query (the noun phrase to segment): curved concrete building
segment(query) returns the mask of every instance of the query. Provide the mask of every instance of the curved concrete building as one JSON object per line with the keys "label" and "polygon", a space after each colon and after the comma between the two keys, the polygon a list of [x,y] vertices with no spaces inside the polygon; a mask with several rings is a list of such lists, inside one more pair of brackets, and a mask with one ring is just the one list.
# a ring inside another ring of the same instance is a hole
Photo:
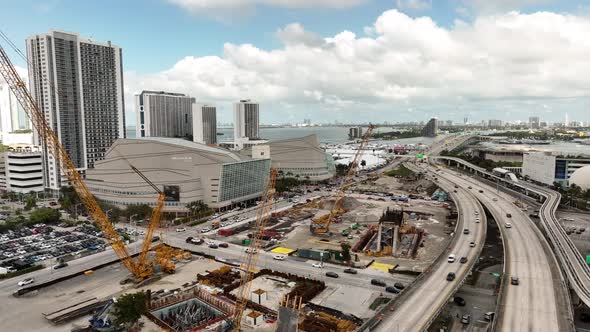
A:
{"label": "curved concrete building", "polygon": [[235,206],[239,203],[260,197],[266,183],[270,168],[270,159],[254,159],[226,150],[176,138],[148,137],[139,139],[118,139],[107,152],[104,160],[98,161],[94,168],[87,172],[86,183],[91,191],[97,198],[120,207],[144,204],[154,206],[157,199],[157,192],[129,167],[129,163],[138,169],[152,182],[167,194],[166,212],[186,212],[186,204],[201,200],[213,209],[223,209]]}
{"label": "curved concrete building", "polygon": [[[277,141],[272,141],[268,144],[270,157],[272,161],[272,167],[277,169],[283,175],[297,177],[302,180],[307,179],[313,181],[322,181],[332,178],[335,174],[335,166],[334,161],[331,155],[326,153],[320,146],[317,135],[313,134],[307,136]],[[253,150],[245,152],[254,158],[267,157],[256,152],[263,150],[262,146],[256,146],[251,148]]]}

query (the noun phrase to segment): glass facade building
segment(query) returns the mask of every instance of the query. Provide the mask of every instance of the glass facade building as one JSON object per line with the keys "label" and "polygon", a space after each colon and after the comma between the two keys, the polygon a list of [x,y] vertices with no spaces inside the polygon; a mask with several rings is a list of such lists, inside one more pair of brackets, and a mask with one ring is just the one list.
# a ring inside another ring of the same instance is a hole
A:
{"label": "glass facade building", "polygon": [[263,192],[267,183],[271,164],[271,159],[259,159],[233,163],[223,164],[221,172],[221,182],[219,190],[218,202],[229,201],[247,196],[258,194]]}

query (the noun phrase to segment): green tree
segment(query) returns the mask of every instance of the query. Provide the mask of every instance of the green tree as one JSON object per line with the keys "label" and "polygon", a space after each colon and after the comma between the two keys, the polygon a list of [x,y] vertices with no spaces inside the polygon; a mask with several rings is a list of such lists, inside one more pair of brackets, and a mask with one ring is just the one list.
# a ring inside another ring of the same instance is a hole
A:
{"label": "green tree", "polygon": [[351,247],[349,243],[344,242],[342,243],[341,244],[341,253],[344,261],[348,261],[347,262],[351,260],[351,256],[350,251]]}
{"label": "green tree", "polygon": [[126,294],[120,296],[114,306],[115,323],[119,325],[125,325],[129,329],[135,325],[142,315],[147,312],[147,298],[145,293],[139,292],[140,293]]}
{"label": "green tree", "polygon": [[30,197],[26,199],[26,203],[24,209],[26,211],[28,211],[36,207],[37,206],[37,202],[35,197]]}
{"label": "green tree", "polygon": [[337,164],[335,168],[336,168],[336,175],[339,176],[343,176],[347,173],[350,166],[350,165],[341,164]]}
{"label": "green tree", "polygon": [[207,205],[202,201],[196,201],[188,204],[186,206],[189,211],[190,215],[199,219],[206,215],[211,211]]}
{"label": "green tree", "polygon": [[56,210],[49,208],[40,208],[31,212],[30,217],[30,221],[32,224],[43,223],[47,224],[58,223],[60,219],[60,213]]}

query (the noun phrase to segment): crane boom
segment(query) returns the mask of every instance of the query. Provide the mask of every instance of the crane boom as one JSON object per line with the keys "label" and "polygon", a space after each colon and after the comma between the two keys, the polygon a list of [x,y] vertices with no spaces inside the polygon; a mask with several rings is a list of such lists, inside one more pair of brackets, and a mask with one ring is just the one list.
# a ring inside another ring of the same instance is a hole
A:
{"label": "crane boom", "polygon": [[94,219],[125,267],[134,275],[139,275],[138,267],[130,256],[128,250],[94,197],[84,182],[74,163],[70,158],[67,152],[60,142],[58,137],[48,124],[33,98],[27,90],[25,83],[21,79],[9,58],[4,49],[0,45],[0,73],[7,83],[9,87],[36,129],[41,139],[46,145],[48,150],[54,157],[65,175],[92,217]]}
{"label": "crane boom", "polygon": [[337,215],[342,213],[341,207],[347,188],[353,184],[352,179],[355,174],[359,164],[363,151],[366,146],[374,128],[375,125],[369,124],[367,131],[365,133],[349,167],[348,171],[342,181],[342,183],[336,196],[335,202],[328,216],[326,217],[321,217],[312,221],[310,226],[311,230],[314,234],[321,234],[328,233],[330,224]]}
{"label": "crane boom", "polygon": [[270,212],[275,191],[276,180],[278,172],[273,168],[271,168],[267,185],[263,195],[262,201],[257,210],[255,229],[251,241],[247,250],[244,265],[244,273],[240,281],[240,285],[238,289],[236,308],[235,316],[233,320],[234,324],[234,331],[239,331],[242,317],[247,303],[253,277],[253,269],[256,265],[258,257],[258,251],[261,245],[261,239],[263,235]]}
{"label": "crane boom", "polygon": [[152,240],[154,230],[159,225],[163,208],[164,208],[164,203],[166,199],[165,193],[163,192],[140,171],[134,166],[129,163],[129,166],[147,183],[158,193],[158,199],[156,203],[156,206],[152,211],[146,234],[143,242],[142,247],[137,263],[137,267],[140,274],[139,279],[145,278],[153,273],[152,265],[147,262],[147,256]]}

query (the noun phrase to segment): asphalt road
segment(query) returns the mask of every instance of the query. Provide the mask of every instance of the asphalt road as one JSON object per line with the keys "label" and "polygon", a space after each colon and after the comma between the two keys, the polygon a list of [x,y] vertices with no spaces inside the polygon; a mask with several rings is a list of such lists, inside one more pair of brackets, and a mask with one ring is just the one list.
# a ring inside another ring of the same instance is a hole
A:
{"label": "asphalt road", "polygon": [[[444,169],[436,173],[439,177],[448,179],[463,188],[472,187],[471,191],[491,212],[498,223],[505,243],[505,272],[507,276],[518,276],[520,285],[512,285],[508,282],[504,286],[504,293],[500,307],[498,327],[500,331],[560,331],[560,318],[558,314],[558,303],[555,292],[560,290],[554,288],[553,277],[549,260],[547,256],[535,225],[529,218],[527,214],[513,204],[514,198],[504,192],[497,192],[495,188],[465,176],[456,176],[456,172]],[[505,222],[511,222],[512,228],[505,228]],[[512,214],[509,219],[506,214]]]}
{"label": "asphalt road", "polygon": [[[448,263],[446,259],[441,259],[432,266],[432,271],[418,284],[413,286],[414,290],[404,300],[397,304],[394,311],[389,315],[385,316],[380,324],[373,331],[420,331],[427,328],[431,320],[446,303],[448,299],[452,296],[467,275],[473,263],[477,257],[483,245],[485,238],[485,213],[479,204],[467,190],[459,189],[454,194],[455,201],[459,203],[460,218],[455,241],[447,254],[456,254],[456,262]],[[453,272],[457,275],[453,281],[446,281],[448,272]],[[467,257],[468,263],[463,265],[458,261],[462,257]],[[475,214],[477,210],[481,220],[480,224],[475,222]],[[475,241],[477,247],[470,247],[470,241]],[[442,186],[453,188],[452,184],[448,182]],[[469,234],[462,233],[464,228],[469,229]]]}
{"label": "asphalt road", "polygon": [[[329,283],[362,287],[373,290],[380,291],[384,291],[384,287],[375,286],[370,284],[371,278],[377,278],[382,280],[391,285],[395,282],[410,283],[415,277],[403,275],[392,275],[388,273],[369,268],[365,269],[358,269],[358,274],[354,275],[343,273],[345,267],[333,264],[325,263],[323,268],[316,268],[311,265],[318,262],[313,260],[300,259],[296,257],[288,257],[283,261],[273,259],[274,253],[263,251],[259,251],[256,269],[269,268],[277,271],[293,273],[325,281]],[[185,242],[186,237],[197,235],[187,232],[185,233],[170,234],[165,241],[172,246],[216,256],[216,257],[241,262],[245,260],[245,247],[230,244],[228,248],[223,248],[211,249],[206,244],[198,245],[189,244]],[[340,276],[337,279],[326,277],[325,273],[329,271],[335,272]],[[223,241],[211,240],[218,243]]]}

